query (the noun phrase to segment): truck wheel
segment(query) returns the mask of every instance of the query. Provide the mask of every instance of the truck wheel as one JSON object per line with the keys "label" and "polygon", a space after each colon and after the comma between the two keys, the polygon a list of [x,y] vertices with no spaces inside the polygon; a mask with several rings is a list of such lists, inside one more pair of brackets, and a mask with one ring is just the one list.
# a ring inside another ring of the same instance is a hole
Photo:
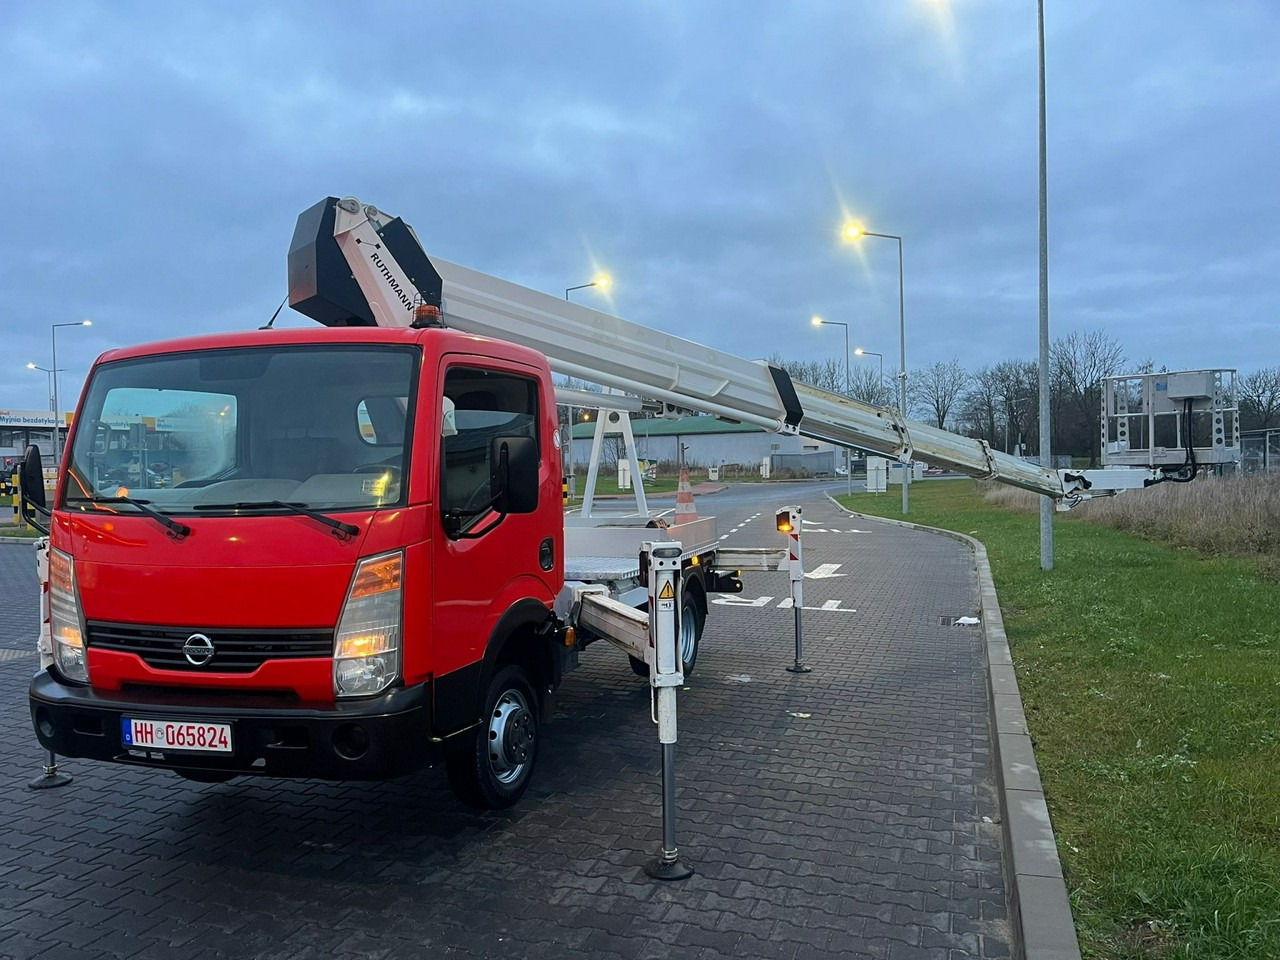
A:
{"label": "truck wheel", "polygon": [[705,609],[700,599],[700,593],[692,588],[684,591],[681,614],[679,641],[683,672],[686,678],[692,673],[696,662],[706,617]]}
{"label": "truck wheel", "polygon": [[[697,659],[700,641],[705,624],[706,616],[705,610],[699,599],[700,594],[696,590],[687,588],[684,592],[681,613],[679,642],[683,673],[686,678],[692,674]],[[647,679],[649,675],[648,665],[642,660],[629,656],[629,661],[632,671],[639,677]],[[643,609],[647,610],[647,603]]]}
{"label": "truck wheel", "polygon": [[513,664],[497,671],[485,695],[482,722],[476,731],[463,735],[446,755],[446,768],[450,784],[457,798],[466,805],[483,809],[504,809],[517,803],[529,784],[536,759],[538,735],[537,697],[524,669]]}

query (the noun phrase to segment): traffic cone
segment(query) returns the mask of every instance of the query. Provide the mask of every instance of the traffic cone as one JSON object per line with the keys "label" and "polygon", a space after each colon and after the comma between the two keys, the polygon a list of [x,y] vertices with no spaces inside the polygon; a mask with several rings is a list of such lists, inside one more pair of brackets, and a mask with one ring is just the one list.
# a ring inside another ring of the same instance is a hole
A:
{"label": "traffic cone", "polygon": [[687,468],[681,468],[676,498],[675,515],[675,525],[699,520],[689,480]]}

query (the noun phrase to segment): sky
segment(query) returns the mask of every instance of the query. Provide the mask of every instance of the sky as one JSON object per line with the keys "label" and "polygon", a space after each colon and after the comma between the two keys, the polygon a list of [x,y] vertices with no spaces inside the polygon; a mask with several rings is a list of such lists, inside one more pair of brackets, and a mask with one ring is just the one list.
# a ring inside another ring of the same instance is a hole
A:
{"label": "sky", "polygon": [[[354,195],[408,221],[431,254],[558,295],[604,269],[614,278],[610,292],[575,291],[578,302],[746,357],[844,358],[843,330],[811,326],[813,314],[849,324],[849,342],[899,364],[898,244],[878,238],[842,243],[843,222],[902,237],[907,368],[958,359],[967,369],[1038,354],[1037,32],[1034,0],[872,0],[557,2],[114,2],[9,0],[0,7],[0,155],[7,229],[0,234],[0,408],[48,409],[48,376],[24,365],[52,366],[51,324],[91,319],[93,326],[56,329],[61,405],[70,410],[96,355],[118,345],[262,326],[286,294],[285,257],[297,215],[325,196]],[[1272,0],[1046,0],[1051,336],[1101,329],[1123,344],[1128,358],[1174,369],[1230,367],[1245,373],[1280,362],[1280,4]],[[312,324],[286,308],[278,325]]]}

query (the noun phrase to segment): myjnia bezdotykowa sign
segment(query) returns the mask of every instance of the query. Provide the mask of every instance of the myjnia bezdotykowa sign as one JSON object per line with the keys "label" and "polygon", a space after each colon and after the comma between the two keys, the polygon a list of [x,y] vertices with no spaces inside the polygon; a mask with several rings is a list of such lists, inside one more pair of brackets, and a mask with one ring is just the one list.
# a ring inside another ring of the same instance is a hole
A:
{"label": "myjnia bezdotykowa sign", "polygon": [[[50,428],[57,422],[54,414],[49,411],[32,411],[0,409],[0,426]],[[64,423],[69,423],[71,418],[69,414],[64,414]]]}
{"label": "myjnia bezdotykowa sign", "polygon": [[[199,425],[194,419],[134,416],[127,417],[109,416],[102,421],[115,430],[128,430],[132,426],[139,423],[149,430],[154,430],[159,432],[197,429]],[[41,411],[8,410],[0,408],[0,427],[17,427],[50,428],[56,423],[53,412]],[[74,416],[69,412],[64,414],[64,426],[69,426]]]}

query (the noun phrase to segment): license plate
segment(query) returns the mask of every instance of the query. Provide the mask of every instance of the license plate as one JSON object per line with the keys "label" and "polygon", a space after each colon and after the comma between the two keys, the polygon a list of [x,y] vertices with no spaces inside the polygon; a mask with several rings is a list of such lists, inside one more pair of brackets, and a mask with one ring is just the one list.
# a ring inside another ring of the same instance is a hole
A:
{"label": "license plate", "polygon": [[158,719],[122,718],[122,730],[124,746],[129,747],[168,751],[175,750],[214,753],[232,753],[231,728],[230,724],[193,721],[173,721]]}

